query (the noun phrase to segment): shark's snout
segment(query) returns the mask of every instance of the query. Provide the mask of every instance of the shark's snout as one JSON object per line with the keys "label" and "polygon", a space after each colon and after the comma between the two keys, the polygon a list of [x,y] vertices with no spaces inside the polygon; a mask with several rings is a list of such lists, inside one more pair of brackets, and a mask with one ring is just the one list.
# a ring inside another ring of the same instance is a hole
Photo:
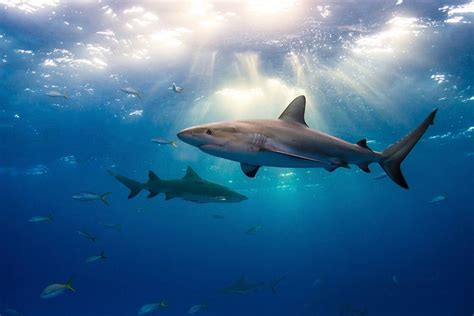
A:
{"label": "shark's snout", "polygon": [[196,140],[197,142],[195,135],[192,130],[193,129],[188,128],[186,129],[184,129],[177,133],[177,136],[180,140],[184,142],[192,145],[196,145]]}

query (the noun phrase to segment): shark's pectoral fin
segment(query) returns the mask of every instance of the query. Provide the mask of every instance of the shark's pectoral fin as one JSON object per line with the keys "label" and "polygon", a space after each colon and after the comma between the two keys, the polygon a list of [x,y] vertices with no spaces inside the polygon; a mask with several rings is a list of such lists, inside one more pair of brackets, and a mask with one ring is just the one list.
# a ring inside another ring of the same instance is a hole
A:
{"label": "shark's pectoral fin", "polygon": [[360,163],[362,164],[358,164],[358,167],[363,171],[367,173],[369,173],[372,171],[369,168],[368,163]]}
{"label": "shark's pectoral fin", "polygon": [[254,178],[260,167],[261,166],[257,166],[244,163],[241,163],[241,168],[245,175],[249,177]]}
{"label": "shark's pectoral fin", "polygon": [[[333,165],[335,164],[316,159],[309,157],[303,156],[285,151],[269,147],[264,148],[260,151],[265,151],[283,155],[291,157],[297,159],[315,162],[315,163],[322,164],[325,168]],[[342,165],[337,165],[337,167],[341,166]]]}
{"label": "shark's pectoral fin", "polygon": [[373,151],[372,149],[368,147],[367,142],[367,140],[366,139],[362,139],[360,140],[355,144],[358,145],[358,146],[363,148],[365,149],[369,149],[367,150]]}

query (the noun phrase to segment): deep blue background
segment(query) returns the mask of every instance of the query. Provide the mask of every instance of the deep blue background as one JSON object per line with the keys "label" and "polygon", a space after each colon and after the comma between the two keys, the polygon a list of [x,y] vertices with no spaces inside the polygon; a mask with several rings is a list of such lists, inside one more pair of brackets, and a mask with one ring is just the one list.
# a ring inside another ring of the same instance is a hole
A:
{"label": "deep blue background", "polygon": [[[382,80],[389,89],[380,92],[391,102],[381,112],[367,102],[355,105],[352,91],[341,91],[325,82],[309,90],[327,91],[317,110],[333,135],[355,142],[364,137],[378,141],[371,146],[379,151],[418,124],[435,106],[440,109],[434,124],[402,165],[411,190],[404,191],[387,179],[371,179],[382,170],[374,164],[371,176],[353,168],[329,173],[323,170],[295,170],[263,168],[256,179],[245,178],[237,164],[208,156],[180,142],[177,149],[153,145],[149,140],[155,136],[174,138],[175,133],[189,124],[184,117],[197,96],[210,94],[229,67],[231,52],[250,49],[260,53],[262,73],[286,77],[282,59],[288,48],[236,42],[223,45],[213,83],[185,77],[191,60],[172,66],[161,66],[159,73],[148,67],[137,69],[125,65],[116,71],[143,91],[156,91],[144,102],[145,114],[137,119],[122,119],[141,102],[123,97],[117,85],[98,75],[89,75],[88,82],[96,92],[57,101],[44,97],[42,83],[29,77],[27,70],[36,68],[46,52],[59,45],[67,46],[81,38],[58,30],[39,21],[0,6],[0,33],[11,42],[0,41],[9,62],[0,64],[0,224],[0,311],[11,307],[27,315],[133,315],[144,304],[166,299],[170,306],[163,314],[183,316],[192,305],[208,302],[207,315],[339,315],[340,306],[349,304],[358,309],[367,308],[370,315],[471,315],[474,311],[474,205],[472,197],[474,184],[474,101],[468,99],[474,95],[474,31],[471,24],[455,25],[444,23],[445,15],[437,9],[446,2],[427,1],[391,11],[366,3],[357,9],[334,5],[346,25],[362,18],[376,32],[395,12],[414,15],[437,23],[436,32],[418,39],[424,53],[416,59],[393,61],[397,76],[387,72]],[[180,178],[189,164],[204,178],[231,186],[250,198],[241,204],[199,205],[178,200],[164,201],[162,196],[147,201],[145,194],[127,201],[127,190],[104,171],[109,167],[143,182],[150,168],[163,178]],[[267,289],[244,296],[224,296],[217,291],[244,275],[251,281],[268,281],[287,273],[275,296]],[[39,294],[48,284],[65,282],[72,274],[76,291],[51,300],[41,300]],[[98,202],[79,202],[71,199],[72,194],[85,190],[99,193],[112,191],[109,208]],[[188,94],[174,95],[167,89],[168,81],[185,82]],[[54,223],[31,224],[28,218],[53,212]],[[105,249],[108,261],[84,265],[84,258],[97,254]],[[77,235],[78,228],[99,236],[95,245]],[[442,85],[429,78],[438,71],[448,74],[450,82]],[[37,53],[32,57],[19,57],[12,52],[21,46]],[[122,232],[104,229],[99,222],[122,223]],[[327,52],[313,53],[329,65],[337,58]],[[258,223],[264,226],[259,233],[249,236],[244,231]],[[275,117],[287,104],[275,104],[267,117]],[[74,92],[76,81],[56,81]],[[448,198],[439,204],[427,203],[438,194]],[[309,42],[314,34],[302,32],[295,37]],[[35,176],[30,172],[39,165],[48,172]],[[74,21],[73,5],[61,9]],[[317,126],[310,106],[308,125]],[[184,151],[193,153],[188,161],[179,154]],[[36,88],[37,94],[24,92],[27,87]],[[226,218],[219,220],[211,218],[216,212]],[[287,181],[280,174],[294,171]],[[78,14],[77,19],[84,23],[86,17]],[[446,137],[428,138],[449,133]],[[398,277],[398,286],[391,278]]]}

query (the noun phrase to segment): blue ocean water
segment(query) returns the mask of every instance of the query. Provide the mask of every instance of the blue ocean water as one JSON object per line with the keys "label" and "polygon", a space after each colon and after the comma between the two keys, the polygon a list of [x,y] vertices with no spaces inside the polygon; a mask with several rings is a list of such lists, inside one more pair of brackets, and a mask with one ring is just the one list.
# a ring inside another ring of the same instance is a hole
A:
{"label": "blue ocean water", "polygon": [[[168,307],[154,314],[185,315],[193,304],[207,304],[197,315],[470,315],[474,313],[474,204],[472,199],[474,176],[474,2],[468,0],[452,1],[214,1],[30,1],[0,0],[0,199],[0,314],[46,315],[97,316],[136,314],[142,305],[167,300]],[[329,173],[323,169],[291,169],[263,167],[253,180],[243,174],[238,163],[210,156],[176,139],[176,133],[186,127],[215,121],[278,117],[292,99],[303,94],[307,99],[306,120],[309,126],[354,143],[366,137],[370,147],[381,151],[417,126],[434,107],[439,109],[434,123],[401,166],[411,189],[403,190],[387,178],[373,179],[383,171],[377,164],[369,175],[354,166]],[[189,165],[204,179],[228,186],[250,198],[237,204],[198,204],[176,198],[165,202],[163,195],[147,200],[145,192],[129,201],[127,189],[106,172],[108,168],[138,181],[146,181],[149,169],[164,179],[181,179]],[[245,295],[226,295],[219,291],[243,276],[250,282],[269,282],[283,276],[274,293],[266,286]],[[39,298],[45,286],[65,282],[72,276],[75,293],[68,291],[52,300]],[[110,204],[72,200],[72,195],[84,191],[110,193]],[[53,222],[30,223],[29,218],[53,213]],[[105,251],[107,259],[84,265],[85,258]],[[176,147],[151,143],[153,137],[178,141]],[[79,229],[97,236],[95,244],[75,233]],[[119,89],[132,86],[141,96],[127,95]],[[122,231],[104,228],[103,223],[122,224]],[[174,82],[184,90],[180,94],[168,89]],[[262,228],[251,236],[245,232],[258,224]],[[51,90],[67,97],[47,97]],[[429,202],[442,195],[440,202]]]}

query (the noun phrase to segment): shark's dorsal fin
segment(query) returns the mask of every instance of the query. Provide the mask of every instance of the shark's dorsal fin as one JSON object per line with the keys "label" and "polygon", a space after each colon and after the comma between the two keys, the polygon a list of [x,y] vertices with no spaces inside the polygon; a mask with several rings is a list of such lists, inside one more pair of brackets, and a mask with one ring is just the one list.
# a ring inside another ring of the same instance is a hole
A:
{"label": "shark's dorsal fin", "polygon": [[153,171],[149,170],[148,177],[149,175],[149,181],[151,182],[155,182],[160,181],[160,179]]}
{"label": "shark's dorsal fin", "polygon": [[189,165],[188,167],[185,176],[182,178],[188,180],[193,180],[202,181],[202,179]]}
{"label": "shark's dorsal fin", "polygon": [[307,127],[309,127],[308,126],[305,121],[304,117],[305,111],[305,106],[306,100],[304,95],[303,95],[296,97],[287,107],[280,116],[279,119],[282,120],[290,122],[294,122],[302,124]]}
{"label": "shark's dorsal fin", "polygon": [[246,284],[246,279],[244,275],[241,275],[241,276],[237,282],[237,284],[242,285]]}
{"label": "shark's dorsal fin", "polygon": [[241,168],[245,175],[251,178],[254,178],[260,167],[261,166],[257,166],[244,163],[241,163]]}

